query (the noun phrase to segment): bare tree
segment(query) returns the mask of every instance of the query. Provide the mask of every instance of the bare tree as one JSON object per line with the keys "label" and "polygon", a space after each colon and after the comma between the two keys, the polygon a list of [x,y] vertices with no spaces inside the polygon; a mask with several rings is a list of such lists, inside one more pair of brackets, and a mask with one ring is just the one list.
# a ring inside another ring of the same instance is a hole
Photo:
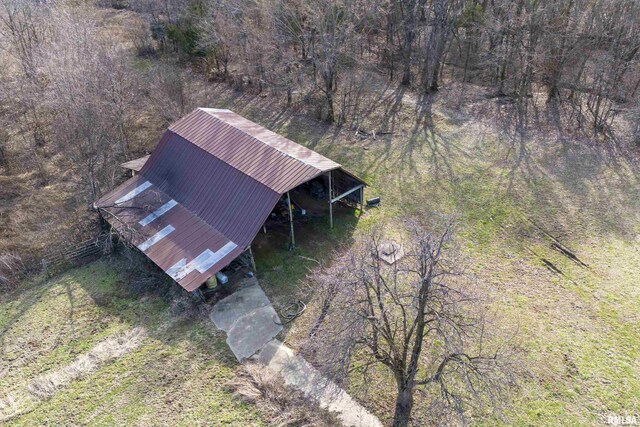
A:
{"label": "bare tree", "polygon": [[197,25],[200,31],[199,46],[207,53],[204,60],[206,73],[212,77],[224,80],[229,79],[229,67],[232,56],[232,49],[234,54],[239,54],[238,41],[239,43],[239,36],[242,30],[238,21],[241,17],[239,5],[232,2],[222,5],[213,1],[207,4],[207,10],[206,17],[198,22]]}
{"label": "bare tree", "polygon": [[24,132],[32,137],[33,149],[39,169],[43,169],[41,158],[46,139],[46,121],[39,103],[44,86],[43,78],[40,72],[42,53],[51,37],[51,27],[49,23],[51,16],[51,9],[48,4],[29,0],[2,0],[0,10],[0,52],[5,52],[18,63],[20,76],[6,83],[6,97],[12,105],[15,115],[15,119]]}
{"label": "bare tree", "polygon": [[322,117],[331,124],[335,119],[335,96],[337,89],[339,73],[344,62],[353,50],[353,37],[356,31],[354,19],[355,15],[355,2],[349,0],[338,3],[323,0],[314,2],[313,7],[309,10],[310,16],[313,20],[312,33],[312,57],[314,68],[320,78],[319,88],[325,96],[326,104],[326,110]]}
{"label": "bare tree", "polygon": [[422,84],[426,92],[435,91],[439,90],[440,70],[445,53],[447,45],[452,36],[452,32],[456,23],[458,17],[462,11],[463,2],[459,0],[431,0],[427,13],[430,19],[428,34],[423,47],[422,58]]}
{"label": "bare tree", "polygon": [[544,80],[548,87],[548,101],[557,100],[560,95],[560,87],[563,77],[565,67],[577,45],[576,29],[579,22],[580,13],[577,7],[583,4],[576,5],[576,0],[558,0],[552,2],[548,5],[545,20],[547,24],[545,29],[543,46],[546,47],[546,54],[543,60]]}
{"label": "bare tree", "polygon": [[190,70],[186,70],[172,64],[160,63],[148,71],[147,75],[149,84],[152,90],[149,96],[152,104],[159,117],[162,117],[167,124],[177,120],[198,106],[195,97],[193,87],[195,80]]}
{"label": "bare tree", "polygon": [[46,4],[28,0],[2,0],[2,13],[0,13],[0,35],[7,41],[5,51],[17,58],[24,74],[31,79],[37,78],[39,52],[49,35],[49,9]]}
{"label": "bare tree", "polygon": [[367,365],[372,363],[386,366],[395,379],[397,391],[393,426],[405,426],[409,424],[414,403],[415,392],[419,389],[433,398],[432,404],[441,403],[462,416],[472,408],[497,408],[500,392],[511,382],[501,350],[492,341],[472,281],[461,269],[457,253],[453,247],[453,225],[449,222],[440,233],[431,233],[416,225],[409,226],[410,239],[404,246],[405,256],[391,265],[382,260],[384,253],[399,254],[390,250],[384,234],[372,233],[359,240],[351,249],[337,254],[334,264],[314,276],[325,298],[320,319],[315,326],[309,344],[310,352],[337,380],[344,380],[353,367],[354,359],[364,357]]}
{"label": "bare tree", "polygon": [[130,154],[129,130],[133,125],[132,111],[139,95],[137,75],[129,67],[124,53],[103,42],[96,32],[96,23],[75,10],[55,9],[54,16],[56,21],[55,38],[43,56],[43,69],[48,75],[48,84],[42,96],[42,103],[51,113],[51,128],[57,150],[62,153],[77,182],[86,189],[81,200],[89,205],[106,189],[114,185],[119,172],[118,164]]}
{"label": "bare tree", "polygon": [[134,5],[149,14],[152,34],[161,46],[168,37],[176,44],[181,34],[190,41],[197,40],[197,49],[191,49],[192,60],[211,77],[229,82],[237,89],[256,88],[259,92],[268,89],[286,93],[289,106],[294,90],[307,90],[309,95],[322,94],[322,119],[344,123],[360,113],[341,109],[351,90],[354,75],[365,73],[378,66],[403,85],[410,85],[417,79],[424,92],[437,91],[442,83],[442,74],[448,70],[454,80],[459,68],[462,81],[495,86],[497,96],[511,98],[517,108],[519,123],[526,126],[529,106],[537,102],[534,98],[544,87],[549,101],[558,101],[553,108],[558,111],[561,102],[568,99],[580,126],[588,121],[597,133],[606,133],[622,103],[633,102],[638,95],[638,3],[625,0],[517,0],[388,0],[381,2],[362,0],[321,0],[299,1],[268,0],[256,3],[239,0],[208,0],[204,2],[137,0]]}
{"label": "bare tree", "polygon": [[402,56],[402,77],[401,84],[406,85],[411,84],[412,80],[411,68],[415,41],[417,35],[419,18],[421,10],[424,6],[424,0],[411,0],[405,1],[397,0],[392,3],[398,12],[402,29],[402,44],[401,48]]}

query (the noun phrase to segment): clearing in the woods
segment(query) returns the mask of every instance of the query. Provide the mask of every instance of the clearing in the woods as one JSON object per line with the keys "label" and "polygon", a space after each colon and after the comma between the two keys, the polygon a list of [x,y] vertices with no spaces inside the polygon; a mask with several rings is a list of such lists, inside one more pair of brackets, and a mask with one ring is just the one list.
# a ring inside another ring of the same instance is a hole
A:
{"label": "clearing in the woods", "polygon": [[[504,419],[488,418],[481,423],[516,425],[590,425],[606,422],[607,416],[640,414],[640,286],[640,169],[635,154],[612,143],[599,143],[570,137],[571,125],[545,112],[550,109],[532,110],[533,124],[526,133],[517,132],[513,108],[490,97],[489,90],[465,84],[448,84],[437,94],[423,99],[405,89],[372,85],[369,111],[356,127],[323,125],[312,118],[301,101],[288,110],[277,97],[235,92],[226,85],[199,81],[190,87],[199,107],[227,108],[343,164],[370,184],[365,197],[381,196],[383,205],[360,216],[338,215],[335,229],[329,230],[325,219],[312,220],[296,232],[298,250],[286,251],[287,229],[259,235],[254,245],[259,281],[277,310],[300,298],[308,304],[307,312],[287,326],[279,338],[296,351],[306,337],[318,312],[318,299],[307,285],[308,270],[329,259],[332,247],[383,221],[392,225],[411,217],[438,213],[454,215],[459,219],[458,236],[467,258],[467,266],[491,295],[492,306],[507,334],[517,331],[513,342],[523,369]],[[158,420],[167,425],[264,425],[270,423],[258,406],[236,398],[226,385],[239,365],[225,344],[225,338],[198,309],[162,293],[161,288],[126,273],[121,260],[109,258],[46,281],[34,280],[0,297],[0,419],[11,425],[158,425]],[[43,233],[35,224],[52,225],[75,218],[65,206],[64,187],[30,185],[25,177],[4,176],[0,182],[15,195],[7,205],[17,212],[36,212],[24,217],[26,234],[6,236],[13,241],[38,241]],[[388,425],[393,412],[395,384],[382,370],[365,386],[356,379],[347,391]],[[419,396],[413,415],[418,422],[429,418]],[[140,68],[153,66],[153,59],[136,59]]]}
{"label": "clearing in the woods", "polygon": [[[309,269],[328,257],[332,246],[383,220],[391,222],[436,211],[459,217],[459,234],[470,269],[490,292],[504,328],[517,333],[514,343],[520,353],[524,372],[506,415],[511,425],[584,425],[603,422],[608,414],[634,414],[640,410],[640,332],[638,274],[640,264],[640,171],[632,156],[606,145],[563,139],[546,127],[523,137],[511,129],[437,104],[422,112],[414,102],[400,102],[385,116],[371,118],[377,129],[390,133],[375,137],[324,126],[295,114],[275,114],[269,99],[237,94],[221,85],[211,87],[211,106],[228,108],[348,166],[371,184],[366,196],[381,195],[383,206],[368,211],[360,218],[341,215],[333,232],[320,219],[303,226],[295,253],[285,251],[286,230],[278,245],[278,231],[259,237],[254,246],[260,282],[278,310],[300,296],[310,309],[284,331],[284,343],[295,349],[309,331],[318,308],[312,290],[305,286]],[[7,393],[16,393],[47,372],[62,369],[106,339],[143,326],[147,334],[134,347],[33,402],[24,413],[10,419],[14,424],[115,423],[153,424],[160,416],[174,424],[204,423],[242,425],[262,424],[261,415],[250,405],[235,399],[224,385],[237,363],[224,343],[224,335],[200,316],[184,317],[162,328],[172,317],[169,302],[154,293],[134,291],[117,267],[99,262],[19,292],[3,296],[0,304],[0,337],[2,341],[0,389]],[[348,392],[387,423],[393,410],[393,382],[381,371],[377,380],[365,388],[355,380]],[[414,416],[420,420],[423,409],[417,404]]]}

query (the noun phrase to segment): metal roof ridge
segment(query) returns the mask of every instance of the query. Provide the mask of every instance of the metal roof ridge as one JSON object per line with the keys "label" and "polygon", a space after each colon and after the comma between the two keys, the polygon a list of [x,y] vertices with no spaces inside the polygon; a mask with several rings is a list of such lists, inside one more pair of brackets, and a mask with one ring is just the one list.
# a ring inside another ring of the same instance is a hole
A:
{"label": "metal roof ridge", "polygon": [[[215,155],[191,141],[184,136],[169,127],[165,132],[171,132],[176,135],[188,142],[195,147],[200,150],[209,155],[214,157],[219,160],[223,162],[228,166],[236,170],[247,177],[265,187],[271,191],[278,194],[282,194],[284,193],[279,193],[275,190],[269,186],[257,179],[251,175],[241,170],[235,166],[225,161],[216,155]],[[234,127],[227,123],[223,121],[223,123],[229,126]]]}
{"label": "metal roof ridge", "polygon": [[320,156],[326,160],[334,163],[341,167],[340,164],[326,157],[321,154],[285,137],[274,132],[264,126],[247,119],[231,110],[225,109],[218,109],[200,107],[196,108],[208,114],[213,118],[241,132],[255,140],[275,150],[286,157],[291,158],[308,166],[312,167],[320,172],[325,172],[313,164],[312,164],[304,160],[285,152],[266,141],[262,140],[240,128],[231,124],[220,118],[215,116],[208,111],[207,110],[219,112],[229,112],[236,115],[241,118],[257,125],[268,131],[297,145],[304,149],[306,149],[319,156]]}
{"label": "metal roof ridge", "polygon": [[229,109],[217,108],[201,107],[197,107],[197,110],[201,110],[205,112],[209,113],[209,111],[218,112],[233,112],[233,111]]}

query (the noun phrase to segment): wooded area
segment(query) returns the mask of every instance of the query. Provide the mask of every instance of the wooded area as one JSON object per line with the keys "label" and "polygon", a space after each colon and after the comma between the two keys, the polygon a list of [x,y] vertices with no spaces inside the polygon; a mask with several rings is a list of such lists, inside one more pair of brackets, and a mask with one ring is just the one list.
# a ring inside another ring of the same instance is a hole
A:
{"label": "wooded area", "polygon": [[[381,84],[409,86],[426,95],[456,81],[492,87],[492,96],[513,104],[524,128],[535,96],[544,93],[550,109],[567,111],[575,128],[613,138],[615,118],[625,118],[636,141],[640,136],[640,62],[640,4],[631,0],[486,0],[320,1],[169,0],[114,0],[101,6],[132,9],[147,19],[147,28],[134,29],[134,43],[139,56],[157,55],[185,60],[210,80],[228,82],[234,89],[279,95],[290,105],[295,99],[304,100],[313,115],[328,122],[358,126],[371,98]],[[0,102],[4,124],[17,124],[19,135],[27,141],[26,154],[46,182],[44,159],[53,152],[63,152],[92,200],[114,184],[113,165],[141,149],[133,130],[143,101],[168,121],[174,120],[191,107],[188,76],[168,64],[139,71],[126,58],[124,47],[97,30],[94,16],[75,6],[25,0],[3,0],[0,16],[1,48],[13,61],[3,62]],[[0,140],[0,161],[5,167],[25,162],[10,155],[6,136]]]}
{"label": "wooded area", "polygon": [[390,81],[414,86],[424,93],[436,92],[442,84],[452,81],[469,82],[493,86],[496,97],[507,97],[517,103],[520,112],[526,115],[532,93],[545,91],[549,102],[563,101],[573,109],[577,123],[596,132],[608,132],[613,119],[620,112],[636,113],[640,80],[638,58],[640,43],[640,4],[629,0],[484,0],[328,1],[270,1],[261,2],[231,1],[133,2],[131,6],[150,16],[151,39],[140,45],[141,52],[178,51],[193,58],[201,70],[210,78],[228,81],[238,88],[249,86],[258,91],[274,90],[291,101],[292,93],[313,88],[323,94],[325,102],[320,115],[327,121],[347,122],[358,112],[358,102],[369,73],[381,73]]}
{"label": "wooded area", "polygon": [[[410,86],[427,95],[452,82],[472,83],[492,87],[494,96],[514,105],[524,128],[535,95],[544,93],[550,107],[567,110],[576,128],[614,138],[613,121],[620,116],[627,119],[636,139],[640,136],[639,92],[640,4],[630,0],[481,0],[416,0],[376,2],[356,0],[270,1],[145,0],[115,1],[101,6],[128,8],[148,19],[148,28],[135,30],[134,42],[139,56],[161,55],[181,58],[211,80],[228,82],[234,89],[273,93],[291,104],[295,98],[303,99],[323,121],[357,125],[381,75],[388,84]],[[3,51],[16,61],[4,63],[1,99],[4,123],[17,123],[20,135],[27,140],[28,156],[46,181],[43,159],[55,151],[64,153],[93,200],[114,183],[112,166],[140,149],[133,130],[142,98],[170,122],[191,106],[183,72],[157,66],[140,73],[125,59],[122,47],[98,32],[91,16],[72,6],[23,0],[3,0],[0,21]],[[8,143],[0,140],[0,162],[22,163],[8,157]]]}

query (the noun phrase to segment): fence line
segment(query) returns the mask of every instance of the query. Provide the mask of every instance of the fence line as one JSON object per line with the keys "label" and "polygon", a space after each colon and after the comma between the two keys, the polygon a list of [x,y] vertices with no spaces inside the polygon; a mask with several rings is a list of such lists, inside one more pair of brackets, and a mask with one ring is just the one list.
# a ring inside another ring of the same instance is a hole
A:
{"label": "fence line", "polygon": [[102,233],[95,237],[75,244],[60,246],[55,249],[51,250],[42,258],[41,262],[43,269],[49,277],[71,267],[76,266],[89,261],[103,254],[108,248],[110,241],[108,233]]}

